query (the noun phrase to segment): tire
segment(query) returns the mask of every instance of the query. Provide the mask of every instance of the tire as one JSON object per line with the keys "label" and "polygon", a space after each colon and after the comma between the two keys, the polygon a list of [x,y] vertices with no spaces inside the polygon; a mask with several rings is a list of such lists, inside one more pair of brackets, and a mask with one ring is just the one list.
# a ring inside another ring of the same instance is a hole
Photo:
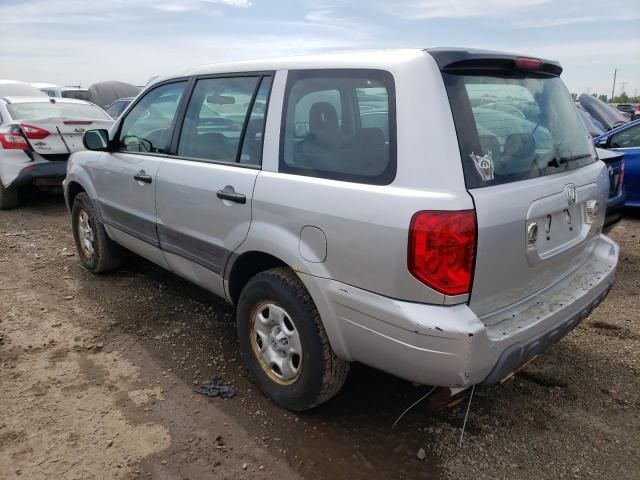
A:
{"label": "tire", "polygon": [[0,181],[0,210],[6,210],[13,209],[17,208],[18,204],[18,191],[16,187],[4,187]]}
{"label": "tire", "polygon": [[[237,312],[237,326],[242,356],[258,387],[277,404],[291,411],[304,411],[315,407],[336,395],[344,384],[349,370],[349,363],[337,357],[331,348],[318,311],[309,294],[294,272],[287,268],[275,268],[258,274],[247,283],[239,298]],[[287,368],[281,369],[269,361],[273,358]],[[282,348],[279,359],[275,347]],[[287,341],[284,347],[280,344],[286,336]],[[282,353],[286,349],[290,349],[285,358]],[[296,350],[300,350],[296,362]]]}
{"label": "tire", "polygon": [[[96,213],[90,200],[86,193],[79,193],[75,198],[72,209],[72,225],[73,235],[81,263],[85,268],[93,273],[100,273],[115,270],[120,266],[122,254],[120,247],[107,236],[103,224],[98,221]],[[88,238],[86,229],[87,225],[90,229],[91,233]],[[87,247],[87,241],[91,244],[92,249]]]}

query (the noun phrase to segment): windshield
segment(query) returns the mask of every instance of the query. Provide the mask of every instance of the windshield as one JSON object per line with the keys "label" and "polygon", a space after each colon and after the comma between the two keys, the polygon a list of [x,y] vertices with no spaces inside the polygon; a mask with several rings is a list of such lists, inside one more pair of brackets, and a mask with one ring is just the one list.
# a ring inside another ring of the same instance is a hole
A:
{"label": "windshield", "polygon": [[54,103],[48,102],[32,102],[28,103],[18,103],[6,105],[11,117],[16,120],[27,120],[40,118],[57,117],[69,117],[95,119],[111,119],[106,112],[94,105],[79,103],[66,103],[58,102]]}
{"label": "windshield", "polygon": [[575,168],[596,161],[588,135],[571,98],[560,78],[534,75],[477,74],[443,73],[455,121],[467,187],[474,188],[517,181],[551,174]]}

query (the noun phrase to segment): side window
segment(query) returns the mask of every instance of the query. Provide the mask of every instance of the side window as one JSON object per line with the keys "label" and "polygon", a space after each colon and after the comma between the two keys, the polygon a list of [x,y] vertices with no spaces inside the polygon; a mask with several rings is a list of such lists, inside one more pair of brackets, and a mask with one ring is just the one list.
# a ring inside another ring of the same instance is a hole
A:
{"label": "side window", "polygon": [[227,162],[236,162],[243,127],[260,77],[236,77],[234,78],[222,78],[202,79],[197,82],[187,109],[181,133],[177,152],[179,156]]}
{"label": "side window", "polygon": [[269,95],[272,83],[272,77],[263,77],[258,91],[256,95],[249,119],[245,131],[242,150],[239,162],[242,164],[260,166],[262,161],[263,139],[265,124]]}
{"label": "side window", "polygon": [[640,147],[640,125],[636,125],[638,126],[631,127],[623,131],[613,135],[611,138],[610,146],[614,148],[636,148]]}
{"label": "side window", "polygon": [[147,93],[127,115],[123,121],[119,138],[119,150],[131,152],[167,153],[171,139],[171,127],[181,99],[187,85],[186,81],[159,86]]}
{"label": "side window", "polygon": [[350,70],[310,71],[289,71],[282,132],[280,167],[281,172],[347,181],[382,185],[392,183],[396,171],[395,152],[395,100],[393,79],[390,73],[376,70]]}

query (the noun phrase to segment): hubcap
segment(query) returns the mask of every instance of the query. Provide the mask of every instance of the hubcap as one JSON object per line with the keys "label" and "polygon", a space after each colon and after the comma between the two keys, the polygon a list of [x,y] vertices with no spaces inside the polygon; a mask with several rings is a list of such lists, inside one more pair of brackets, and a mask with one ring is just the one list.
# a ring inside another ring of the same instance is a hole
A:
{"label": "hubcap", "polygon": [[83,210],[81,210],[78,221],[78,225],[77,229],[81,247],[86,257],[92,257],[94,253],[95,248],[94,237],[94,233],[90,223],[88,214]]}
{"label": "hubcap", "polygon": [[302,361],[302,349],[299,334],[287,312],[282,308],[272,303],[260,303],[252,314],[250,332],[253,351],[259,361],[261,367],[270,378],[281,384],[290,384],[296,381],[301,371]]}

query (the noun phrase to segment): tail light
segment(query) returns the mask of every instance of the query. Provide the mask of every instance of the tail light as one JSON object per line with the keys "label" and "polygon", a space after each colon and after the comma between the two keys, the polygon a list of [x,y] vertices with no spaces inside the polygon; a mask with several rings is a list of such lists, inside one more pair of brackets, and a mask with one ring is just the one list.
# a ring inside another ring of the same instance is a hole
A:
{"label": "tail light", "polygon": [[26,124],[21,124],[21,128],[25,135],[29,139],[33,139],[38,140],[43,139],[50,135],[50,132],[39,127],[34,126]]}
{"label": "tail light", "polygon": [[2,146],[2,148],[7,150],[12,149],[27,150],[29,149],[29,145],[27,141],[21,134],[7,133],[0,133],[0,143]]}
{"label": "tail light", "polygon": [[625,161],[623,157],[621,164],[621,168],[619,180],[618,184],[622,187],[623,185],[625,173]]}
{"label": "tail light", "polygon": [[517,68],[524,70],[538,70],[542,65],[542,61],[538,59],[534,58],[520,57],[515,58],[515,64]]}
{"label": "tail light", "polygon": [[412,275],[425,284],[446,295],[458,295],[470,292],[474,262],[476,242],[476,219],[474,209],[464,211],[422,211],[415,214],[412,218],[409,231],[408,254],[408,268]]}

